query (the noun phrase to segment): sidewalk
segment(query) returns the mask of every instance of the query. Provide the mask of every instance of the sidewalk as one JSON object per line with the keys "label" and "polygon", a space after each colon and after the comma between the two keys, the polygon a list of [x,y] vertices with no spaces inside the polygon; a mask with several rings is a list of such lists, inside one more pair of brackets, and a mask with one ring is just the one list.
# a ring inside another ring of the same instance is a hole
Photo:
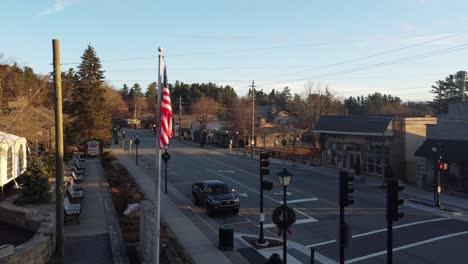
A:
{"label": "sidewalk", "polygon": [[[403,193],[407,198],[428,206],[432,206],[434,202],[433,197],[433,192],[422,189],[412,185],[406,184]],[[468,198],[446,193],[442,190],[441,197],[441,202],[444,208],[456,212],[461,210],[468,213]],[[317,172],[335,177],[338,177],[339,170],[335,168],[308,165],[296,162],[296,168],[305,169],[313,172]],[[204,145],[204,149],[223,152],[231,155],[240,156],[250,159],[250,153],[244,154],[243,149],[236,150],[236,149],[229,150],[215,145]],[[364,175],[365,181],[364,183],[356,182],[357,185],[365,186],[381,190],[383,182],[382,178],[376,176]],[[282,159],[274,158],[270,158],[270,163],[279,165],[283,163]],[[199,143],[187,141],[181,141],[181,143],[200,148]],[[291,168],[292,162],[290,161],[286,161],[286,166]],[[259,157],[254,154],[253,158],[258,161]]]}
{"label": "sidewalk", "polygon": [[[165,194],[161,191],[161,216],[166,222],[175,235],[177,240],[184,248],[194,262],[203,264],[208,263],[226,264],[231,263],[225,255],[218,250],[215,244],[211,241],[189,220]],[[136,166],[133,158],[123,154],[121,149],[118,146],[112,145],[111,150],[121,164],[126,168],[129,173],[135,180],[140,189],[151,201],[155,201],[155,190],[154,174],[148,174],[141,166]]]}
{"label": "sidewalk", "polygon": [[103,171],[99,158],[95,160],[87,160],[84,178],[82,185],[84,192],[84,197],[81,207],[80,224],[70,222],[65,225],[64,232],[65,255],[62,263],[74,263],[78,264],[85,263],[94,263],[98,264],[114,263],[107,224],[102,191],[101,192]]}

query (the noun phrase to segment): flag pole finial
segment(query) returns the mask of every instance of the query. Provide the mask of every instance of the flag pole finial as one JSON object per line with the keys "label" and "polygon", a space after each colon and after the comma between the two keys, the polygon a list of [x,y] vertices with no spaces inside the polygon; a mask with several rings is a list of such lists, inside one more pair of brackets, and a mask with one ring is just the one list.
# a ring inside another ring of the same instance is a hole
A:
{"label": "flag pole finial", "polygon": [[162,47],[158,47],[158,51],[161,52],[163,52],[163,48]]}

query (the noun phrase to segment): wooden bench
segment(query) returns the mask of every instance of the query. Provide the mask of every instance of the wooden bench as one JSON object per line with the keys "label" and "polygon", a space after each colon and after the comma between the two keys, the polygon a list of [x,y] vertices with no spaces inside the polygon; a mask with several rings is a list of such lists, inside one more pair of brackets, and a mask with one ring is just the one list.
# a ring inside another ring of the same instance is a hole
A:
{"label": "wooden bench", "polygon": [[68,197],[69,196],[65,196],[64,201],[64,222],[66,223],[70,221],[76,221],[79,225],[80,221],[79,218],[81,211],[81,204],[79,203],[71,203]]}
{"label": "wooden bench", "polygon": [[82,169],[78,169],[75,165],[72,170],[72,171],[76,173],[75,174],[79,175],[77,174],[83,175],[84,174],[84,170]]}
{"label": "wooden bench", "polygon": [[79,169],[85,169],[85,164],[80,162],[78,159],[75,159],[74,165]]}
{"label": "wooden bench", "polygon": [[70,175],[67,175],[70,177],[71,181],[75,182],[73,183],[78,182],[82,182],[83,180],[83,175],[81,174],[76,174],[75,171],[72,170]]}
{"label": "wooden bench", "polygon": [[75,158],[78,160],[83,164],[87,163],[86,162],[86,159],[81,158],[81,155],[79,155]]}
{"label": "wooden bench", "polygon": [[71,203],[81,203],[81,202],[83,198],[83,190],[78,190],[74,189],[72,185],[71,185],[67,188],[67,192],[66,195],[68,196]]}

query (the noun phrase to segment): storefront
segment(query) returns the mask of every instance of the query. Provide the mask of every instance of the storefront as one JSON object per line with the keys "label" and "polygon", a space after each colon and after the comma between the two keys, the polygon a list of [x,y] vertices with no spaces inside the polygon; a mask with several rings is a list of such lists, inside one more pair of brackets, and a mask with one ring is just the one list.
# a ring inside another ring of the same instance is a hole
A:
{"label": "storefront", "polygon": [[322,148],[322,163],[324,166],[333,167],[345,170],[355,171],[357,170],[363,173],[372,175],[383,176],[384,168],[388,161],[393,168],[398,168],[400,164],[398,154],[400,151],[397,137],[394,132],[394,120],[389,117],[351,116],[322,116],[313,131],[320,134],[320,141]]}

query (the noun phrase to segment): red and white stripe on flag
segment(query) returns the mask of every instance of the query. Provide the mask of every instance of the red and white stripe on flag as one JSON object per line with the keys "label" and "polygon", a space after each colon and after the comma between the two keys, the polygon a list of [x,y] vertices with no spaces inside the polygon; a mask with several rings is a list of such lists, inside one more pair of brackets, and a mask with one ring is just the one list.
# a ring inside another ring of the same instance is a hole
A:
{"label": "red and white stripe on flag", "polygon": [[172,110],[170,96],[167,79],[166,67],[164,67],[163,83],[163,87],[161,100],[160,111],[161,115],[160,120],[160,148],[162,148],[169,145],[169,139],[173,136],[172,125],[172,115],[173,117]]}

